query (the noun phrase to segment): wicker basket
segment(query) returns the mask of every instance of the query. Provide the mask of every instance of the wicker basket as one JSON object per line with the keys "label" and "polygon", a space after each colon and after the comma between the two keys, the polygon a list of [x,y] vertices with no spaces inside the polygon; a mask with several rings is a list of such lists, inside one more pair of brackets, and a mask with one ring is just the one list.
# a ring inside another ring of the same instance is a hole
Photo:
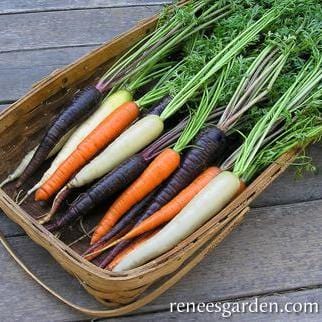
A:
{"label": "wicker basket", "polygon": [[[13,190],[12,186],[0,191],[0,206],[9,218],[21,226],[30,237],[49,252],[65,270],[77,278],[86,290],[102,303],[112,307],[106,310],[91,310],[80,307],[69,302],[47,287],[32,274],[14,254],[2,236],[1,241],[24,269],[39,283],[60,300],[86,314],[101,317],[117,316],[130,312],[142,306],[156,298],[179,280],[204,258],[206,254],[220,243],[241,221],[248,210],[248,206],[276,177],[280,175],[295,156],[294,152],[283,155],[278,161],[263,172],[249,187],[222,211],[192,235],[168,252],[145,265],[124,273],[114,273],[106,271],[85,260],[74,250],[45,230],[34,218],[38,215],[40,210],[31,205],[23,208],[17,205],[13,199]],[[73,95],[78,88],[92,82],[119,55],[150,31],[155,25],[158,17],[152,17],[124,34],[107,43],[65,68],[56,71],[35,85],[29,93],[7,109],[0,116],[0,179],[4,178],[20,161],[26,152],[32,149],[38,142],[46,124]]]}

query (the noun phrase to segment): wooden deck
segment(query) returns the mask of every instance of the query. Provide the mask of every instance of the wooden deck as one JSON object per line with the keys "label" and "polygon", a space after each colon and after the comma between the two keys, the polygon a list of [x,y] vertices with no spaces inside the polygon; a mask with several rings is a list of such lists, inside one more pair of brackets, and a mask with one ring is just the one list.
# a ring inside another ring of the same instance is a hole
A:
{"label": "wooden deck", "polygon": [[[319,302],[321,314],[235,314],[228,320],[237,321],[322,321],[322,256],[321,247],[322,225],[322,171],[306,175],[300,180],[295,179],[294,169],[290,169],[252,205],[252,210],[238,229],[234,232],[193,271],[167,293],[131,316],[116,319],[120,321],[150,321],[154,320],[203,321],[221,320],[221,316],[213,313],[193,314],[169,313],[169,302],[249,301],[256,295],[260,301],[283,303],[290,302]],[[31,85],[55,69],[71,62],[101,43],[126,30],[140,20],[151,15],[160,9],[160,4],[171,1],[153,0],[82,0],[64,1],[42,0],[1,0],[0,5],[0,111],[26,92]],[[59,303],[27,277],[1,247],[0,256],[0,321],[91,321],[88,317],[80,314]],[[74,279],[62,270],[46,252],[31,241],[20,228],[0,213],[0,228],[29,267],[52,287],[76,303],[94,308],[101,307],[90,298]],[[322,144],[311,146],[310,153],[316,166],[322,170]]]}

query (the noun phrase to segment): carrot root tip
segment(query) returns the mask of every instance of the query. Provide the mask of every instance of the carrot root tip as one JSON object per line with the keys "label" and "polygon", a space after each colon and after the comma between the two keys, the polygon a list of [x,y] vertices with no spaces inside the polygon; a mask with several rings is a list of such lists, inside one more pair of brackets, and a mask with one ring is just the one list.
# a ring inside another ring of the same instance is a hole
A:
{"label": "carrot root tip", "polygon": [[21,189],[15,194],[14,198],[15,196],[15,202],[19,205],[20,205],[27,199],[28,195],[29,194],[27,194],[20,199],[21,196],[24,191],[25,190]]}

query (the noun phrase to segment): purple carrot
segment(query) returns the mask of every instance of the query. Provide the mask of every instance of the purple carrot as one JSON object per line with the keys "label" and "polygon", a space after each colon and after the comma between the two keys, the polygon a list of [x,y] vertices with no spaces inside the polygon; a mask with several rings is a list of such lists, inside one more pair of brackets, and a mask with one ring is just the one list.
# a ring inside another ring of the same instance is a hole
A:
{"label": "purple carrot", "polygon": [[22,185],[42,164],[46,159],[48,155],[64,134],[65,134],[72,128],[82,119],[88,116],[94,111],[102,96],[101,92],[97,90],[95,86],[91,86],[79,92],[74,98],[71,104],[62,111],[54,120],[45,134],[33,157],[16,184],[16,188],[19,189]]}
{"label": "purple carrot", "polygon": [[[114,194],[123,190],[136,179],[137,179],[149,164],[153,158],[157,156],[162,150],[177,140],[188,121],[187,117],[175,127],[167,132],[148,147],[140,153],[126,160],[118,167],[111,172],[107,174],[78,198],[74,201],[65,214],[60,218],[45,227],[50,231],[54,231],[59,229],[68,223],[83,215],[85,215],[97,205],[110,197]],[[217,111],[209,116],[209,120],[212,120],[218,117],[222,113]],[[55,209],[57,209],[57,205],[55,202]],[[206,145],[208,141],[204,139]],[[63,195],[67,192],[63,190]],[[63,198],[59,201],[62,202]]]}
{"label": "purple carrot", "polygon": [[[188,119],[187,118],[182,121],[186,123],[180,123],[172,130],[167,132],[167,134],[163,136],[152,145],[146,149],[145,157],[147,161],[155,157],[159,153],[156,151],[154,155],[148,156],[149,150],[152,151],[153,147],[154,147],[160,151],[163,149],[161,142],[166,141],[171,138],[171,136],[177,133],[181,133],[181,131],[187,123]],[[70,189],[65,186],[56,196],[53,203],[52,207],[49,213],[45,218],[45,219],[42,223],[48,222],[55,214],[61,206],[64,200],[65,200],[71,189]],[[160,115],[170,101],[170,97],[168,95],[158,104],[150,109],[147,114],[154,115]],[[157,145],[160,140],[160,146]],[[163,146],[165,147],[168,145]]]}
{"label": "purple carrot", "polygon": [[169,96],[165,96],[160,102],[147,111],[146,115],[156,115],[160,116],[163,111],[167,106],[170,102],[172,98]]}
{"label": "purple carrot", "polygon": [[[143,220],[144,212],[141,211],[144,209],[158,193],[159,189],[156,189],[142,200],[129,211],[124,217],[130,217],[134,218],[129,228],[130,230],[137,225]],[[104,268],[122,251],[130,244],[133,239],[132,239],[122,241],[110,249],[107,250],[107,254],[102,261],[98,267]],[[96,248],[107,242],[118,233],[112,233],[110,237],[108,232],[100,241],[95,244],[99,244],[95,248],[90,251],[85,252],[88,254],[91,252],[95,251]],[[117,225],[119,225],[118,232],[119,232],[126,227],[126,222],[129,221],[122,218]],[[110,232],[115,228],[113,227]],[[93,248],[93,244],[90,248]]]}

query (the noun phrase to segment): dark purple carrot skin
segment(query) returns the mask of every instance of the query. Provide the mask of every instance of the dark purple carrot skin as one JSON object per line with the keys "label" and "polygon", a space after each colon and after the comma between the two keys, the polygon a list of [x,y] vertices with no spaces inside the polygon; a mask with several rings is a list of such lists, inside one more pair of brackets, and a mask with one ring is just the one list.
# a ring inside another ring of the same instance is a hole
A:
{"label": "dark purple carrot skin", "polygon": [[147,111],[146,115],[156,115],[160,116],[164,109],[165,109],[172,99],[170,96],[166,96],[156,105],[152,107],[152,108]]}
{"label": "dark purple carrot skin", "polygon": [[18,181],[16,186],[17,190],[40,166],[46,159],[48,155],[64,134],[65,134],[79,122],[79,121],[88,116],[95,111],[95,107],[99,102],[102,96],[102,95],[93,85],[79,92],[74,98],[71,104],[60,113],[54,120],[47,131],[42,140],[32,159]]}
{"label": "dark purple carrot skin", "polygon": [[144,214],[141,219],[141,222],[157,211],[171,200],[182,190],[190,184],[202,171],[216,160],[220,155],[221,151],[224,147],[226,142],[226,136],[223,131],[222,131],[216,127],[206,127],[198,136],[193,144],[193,147],[186,151],[182,157],[180,166],[172,175],[160,188],[152,203],[146,208]]}
{"label": "dark purple carrot skin", "polygon": [[126,160],[118,167],[106,175],[84,193],[79,196],[71,205],[65,214],[54,222],[45,227],[50,231],[57,230],[81,216],[86,215],[91,210],[108,198],[124,189],[140,176],[150,162],[149,160],[145,160],[142,154],[137,154]]}
{"label": "dark purple carrot skin", "polygon": [[152,201],[156,194],[154,190],[138,203],[131,208],[117,223],[106,235],[97,242],[88,248],[84,254],[83,252],[83,256],[92,252],[98,247],[105,243],[106,243],[118,234],[129,225],[131,225],[130,228],[132,228],[140,218],[139,216],[143,211],[148,204]]}
{"label": "dark purple carrot skin", "polygon": [[[130,229],[137,225],[143,220],[144,212],[141,211],[144,209],[158,193],[158,189],[156,189],[130,210],[127,215],[131,213],[134,218],[130,227]],[[116,256],[128,246],[130,245],[133,239],[131,239],[122,241],[116,245],[112,248],[108,250],[106,256],[99,265],[100,268],[105,268]],[[101,245],[102,244],[110,239],[116,235],[114,233],[112,237],[105,235],[97,244]],[[125,228],[125,223],[123,223],[122,227]],[[92,250],[90,251],[94,251],[97,246]],[[93,246],[90,248],[93,248],[94,244]]]}
{"label": "dark purple carrot skin", "polygon": [[132,240],[131,239],[129,240],[125,240],[119,243],[108,251],[106,256],[99,265],[99,267],[105,269],[108,264],[122,251],[127,247],[130,245]]}

